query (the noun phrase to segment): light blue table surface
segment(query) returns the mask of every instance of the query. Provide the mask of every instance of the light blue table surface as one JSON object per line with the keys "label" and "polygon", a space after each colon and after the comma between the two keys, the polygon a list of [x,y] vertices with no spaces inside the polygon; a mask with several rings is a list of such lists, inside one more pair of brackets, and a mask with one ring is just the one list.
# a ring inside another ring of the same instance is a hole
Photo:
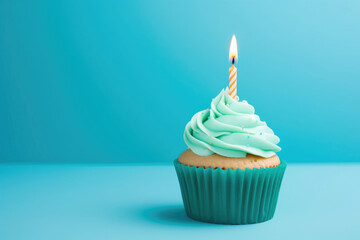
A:
{"label": "light blue table surface", "polygon": [[264,223],[240,226],[219,225],[196,222],[186,217],[183,207],[175,170],[172,166],[87,165],[0,165],[0,240],[12,239],[21,240],[64,239],[68,240],[79,239],[206,239],[360,239],[360,164],[334,165],[298,165],[288,164],[279,198],[277,210],[273,219]]}

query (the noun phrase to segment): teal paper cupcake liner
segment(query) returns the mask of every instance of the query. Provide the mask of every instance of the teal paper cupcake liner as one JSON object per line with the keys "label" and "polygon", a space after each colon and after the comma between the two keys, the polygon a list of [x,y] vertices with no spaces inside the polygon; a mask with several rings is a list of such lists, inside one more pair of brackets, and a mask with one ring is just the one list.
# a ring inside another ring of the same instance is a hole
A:
{"label": "teal paper cupcake liner", "polygon": [[263,222],[271,219],[274,215],[282,179],[287,165],[285,161],[281,161],[280,165],[276,167],[268,168],[237,170],[216,168],[217,169],[183,165],[175,159],[174,163],[180,185],[183,200],[186,213],[191,218],[199,221],[223,224],[247,224]]}

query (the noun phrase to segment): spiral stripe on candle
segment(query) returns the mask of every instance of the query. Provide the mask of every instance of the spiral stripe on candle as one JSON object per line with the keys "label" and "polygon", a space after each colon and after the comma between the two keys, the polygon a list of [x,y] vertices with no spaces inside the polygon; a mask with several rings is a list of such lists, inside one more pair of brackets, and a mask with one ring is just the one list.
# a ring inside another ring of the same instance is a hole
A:
{"label": "spiral stripe on candle", "polygon": [[[237,84],[235,78],[234,81],[230,83],[229,89],[229,93],[232,93],[234,91],[236,91],[236,86]],[[230,95],[232,94],[228,94]]]}
{"label": "spiral stripe on candle", "polygon": [[236,77],[234,81],[234,82],[230,88],[229,91],[229,95],[234,99],[236,98],[237,94],[237,88]]}
{"label": "spiral stripe on candle", "polygon": [[233,65],[229,70],[229,95],[234,99],[236,98],[237,94],[237,70]]}
{"label": "spiral stripe on candle", "polygon": [[229,71],[229,76],[230,74],[229,79],[232,79],[235,75],[237,73],[237,69],[235,67],[231,67]]}
{"label": "spiral stripe on candle", "polygon": [[234,91],[236,92],[237,80],[237,79],[235,76],[231,81],[229,88],[230,92],[229,90],[230,93]]}

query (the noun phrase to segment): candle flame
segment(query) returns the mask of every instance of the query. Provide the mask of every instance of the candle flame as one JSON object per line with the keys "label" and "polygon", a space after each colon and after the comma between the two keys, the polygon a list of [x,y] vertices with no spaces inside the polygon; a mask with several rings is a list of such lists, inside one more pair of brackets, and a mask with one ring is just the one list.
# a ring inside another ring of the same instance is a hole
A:
{"label": "candle flame", "polygon": [[232,38],[230,46],[229,56],[229,60],[232,61],[234,59],[236,62],[238,58],[238,50],[237,43],[235,35],[233,35]]}

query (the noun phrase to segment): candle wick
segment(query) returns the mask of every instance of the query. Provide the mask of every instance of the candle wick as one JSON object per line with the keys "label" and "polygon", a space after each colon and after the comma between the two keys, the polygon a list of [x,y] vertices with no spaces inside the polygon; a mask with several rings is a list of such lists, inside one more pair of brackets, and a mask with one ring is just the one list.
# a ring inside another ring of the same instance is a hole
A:
{"label": "candle wick", "polygon": [[234,65],[235,59],[233,56],[232,61],[233,66]]}

